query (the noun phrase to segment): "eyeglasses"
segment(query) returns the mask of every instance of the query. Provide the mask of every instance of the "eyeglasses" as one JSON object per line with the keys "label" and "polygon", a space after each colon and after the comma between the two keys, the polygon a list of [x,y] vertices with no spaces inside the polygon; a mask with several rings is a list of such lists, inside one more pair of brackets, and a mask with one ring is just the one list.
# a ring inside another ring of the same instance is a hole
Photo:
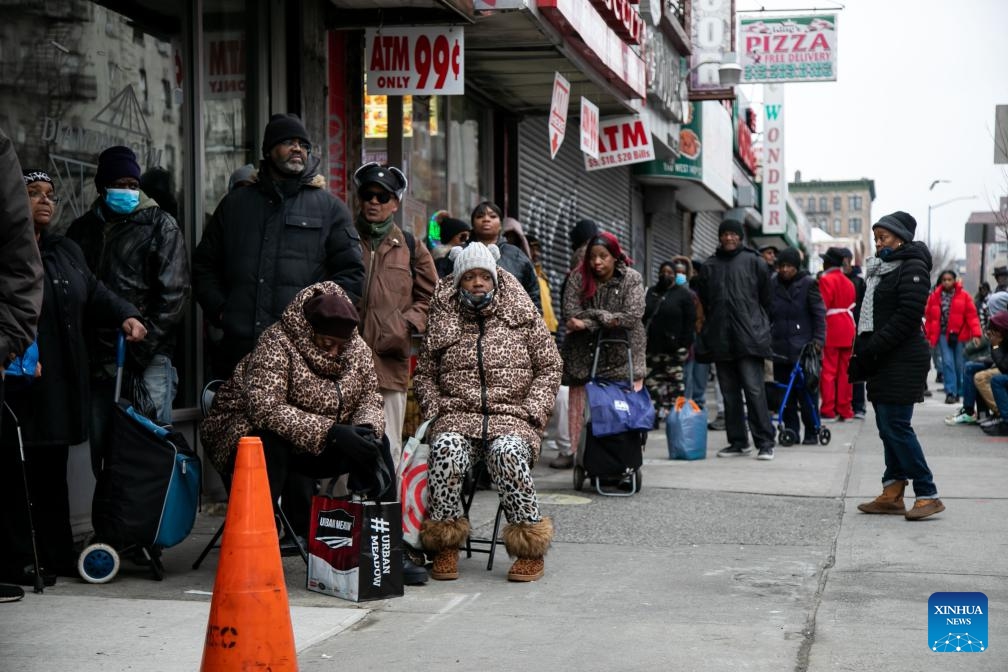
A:
{"label": "eyeglasses", "polygon": [[358,194],[362,202],[366,203],[372,201],[372,199],[376,199],[381,204],[387,204],[391,199],[393,195],[389,192],[385,191],[362,191]]}
{"label": "eyeglasses", "polygon": [[310,153],[312,149],[311,143],[306,140],[297,138],[289,138],[281,141],[279,144],[287,149],[291,149],[296,145],[307,153]]}
{"label": "eyeglasses", "polygon": [[38,201],[47,200],[51,203],[56,204],[60,203],[60,199],[51,193],[36,191],[28,191],[28,197],[32,200]]}

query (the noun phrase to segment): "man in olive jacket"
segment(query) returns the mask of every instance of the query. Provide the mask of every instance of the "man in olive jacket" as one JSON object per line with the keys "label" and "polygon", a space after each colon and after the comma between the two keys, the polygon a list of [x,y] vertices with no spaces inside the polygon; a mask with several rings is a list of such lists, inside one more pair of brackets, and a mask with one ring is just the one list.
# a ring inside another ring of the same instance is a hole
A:
{"label": "man in olive jacket", "polygon": [[726,430],[729,446],[718,452],[719,457],[751,455],[753,448],[749,445],[745,425],[747,417],[759,459],[772,460],[774,455],[774,434],[767,407],[764,383],[764,359],[772,357],[770,321],[768,317],[772,302],[770,276],[766,262],[753,250],[742,246],[743,225],[734,219],[725,219],[719,227],[720,247],[703,264],[697,285],[697,292],[703,306],[705,320],[695,346],[697,360],[704,362],[715,362],[718,380],[724,398]]}
{"label": "man in olive jacket", "polygon": [[306,128],[295,114],[274,114],[264,130],[261,162],[256,182],[230,191],[217,207],[193,255],[193,285],[196,298],[210,323],[224,330],[220,361],[212,364],[214,377],[228,378],[239,360],[252,350],[260,334],[279,319],[287,305],[302,288],[324,280],[336,281],[355,303],[362,295],[364,273],[359,239],[346,204],[327,191],[325,177],[317,172],[321,160],[313,155]]}

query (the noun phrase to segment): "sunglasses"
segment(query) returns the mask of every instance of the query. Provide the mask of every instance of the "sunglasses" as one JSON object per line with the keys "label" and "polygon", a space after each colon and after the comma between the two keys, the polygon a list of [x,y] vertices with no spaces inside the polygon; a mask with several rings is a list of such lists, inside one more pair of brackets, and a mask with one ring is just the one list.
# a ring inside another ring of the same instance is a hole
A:
{"label": "sunglasses", "polygon": [[372,202],[372,199],[377,199],[378,203],[383,204],[387,204],[394,195],[387,191],[362,191],[357,194],[363,203]]}

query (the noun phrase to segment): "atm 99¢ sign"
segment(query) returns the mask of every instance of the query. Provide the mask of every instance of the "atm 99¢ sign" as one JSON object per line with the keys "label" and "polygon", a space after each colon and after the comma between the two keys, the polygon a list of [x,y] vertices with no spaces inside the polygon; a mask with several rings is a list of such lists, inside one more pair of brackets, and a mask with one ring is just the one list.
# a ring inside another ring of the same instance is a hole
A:
{"label": "atm 99\u00a2 sign", "polygon": [[366,34],[367,94],[403,95],[416,94],[445,95],[464,95],[464,34],[462,28],[452,27],[426,26],[422,27],[388,27],[380,29],[367,29]]}

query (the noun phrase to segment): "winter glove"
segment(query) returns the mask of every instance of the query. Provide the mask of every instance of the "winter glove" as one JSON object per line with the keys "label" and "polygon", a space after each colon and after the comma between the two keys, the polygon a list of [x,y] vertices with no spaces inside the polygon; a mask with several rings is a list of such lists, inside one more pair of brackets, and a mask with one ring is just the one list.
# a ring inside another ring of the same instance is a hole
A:
{"label": "winter glove", "polygon": [[327,435],[327,444],[339,453],[352,465],[367,470],[372,469],[379,456],[378,450],[380,445],[371,428],[357,427],[351,425],[333,424]]}
{"label": "winter glove", "polygon": [[864,369],[863,364],[863,357],[856,355],[852,355],[849,361],[848,368],[848,379],[850,383],[864,382],[867,378],[867,373]]}
{"label": "winter glove", "polygon": [[955,347],[958,343],[958,333],[949,333],[947,336],[947,342],[950,347]]}

